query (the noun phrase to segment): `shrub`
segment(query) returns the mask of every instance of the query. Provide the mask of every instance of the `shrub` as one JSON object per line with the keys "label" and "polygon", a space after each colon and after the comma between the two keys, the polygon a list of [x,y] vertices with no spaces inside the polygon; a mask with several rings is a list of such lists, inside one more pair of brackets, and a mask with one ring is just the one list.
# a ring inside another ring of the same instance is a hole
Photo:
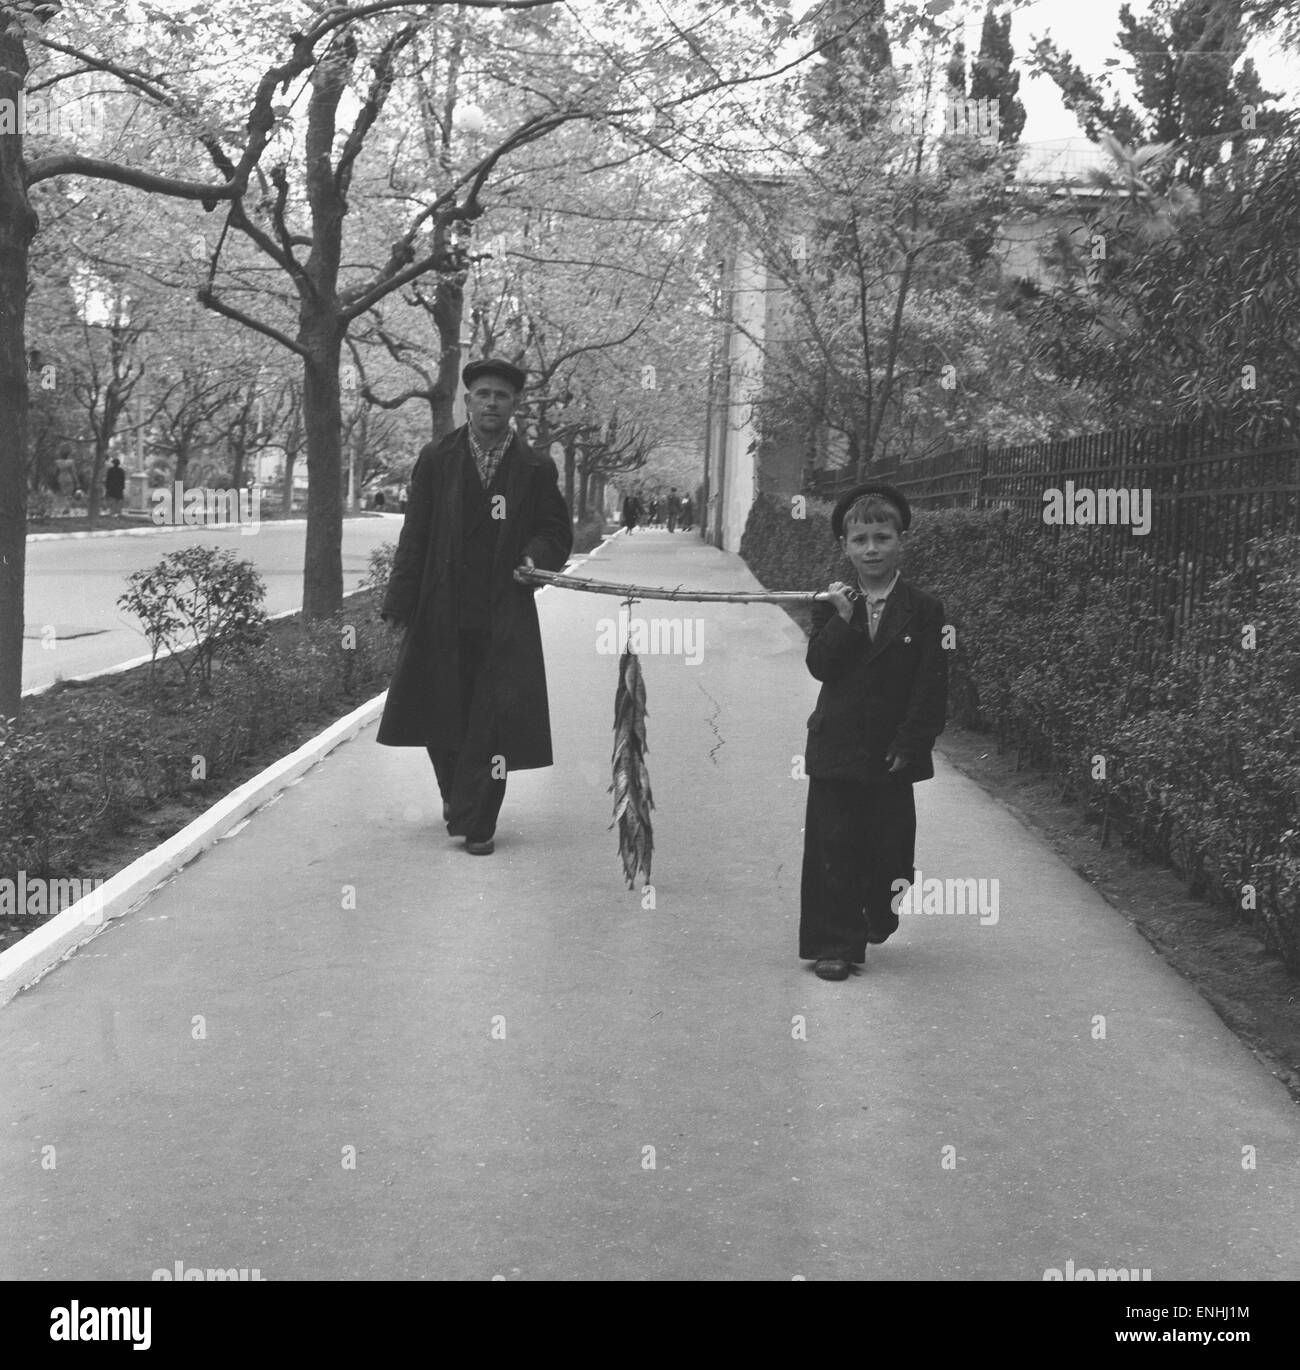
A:
{"label": "shrub", "polygon": [[361,584],[362,589],[377,590],[382,596],[385,591],[392,572],[393,563],[397,548],[397,544],[393,542],[384,542],[372,549],[369,555],[367,573]]}
{"label": "shrub", "polygon": [[266,616],[262,606],[266,586],[250,561],[242,561],[216,547],[191,546],[166,554],[155,566],[133,572],[128,578],[128,590],[118,598],[118,605],[140,618],[151,647],[151,678],[159,653],[166,648],[187,682],[196,668],[203,692],[210,690],[213,660],[219,652],[262,641]]}

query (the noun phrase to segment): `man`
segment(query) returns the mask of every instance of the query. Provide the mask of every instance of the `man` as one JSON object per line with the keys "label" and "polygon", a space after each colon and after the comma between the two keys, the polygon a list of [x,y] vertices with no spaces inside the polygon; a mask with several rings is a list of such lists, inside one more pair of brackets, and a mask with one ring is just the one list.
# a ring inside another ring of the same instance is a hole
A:
{"label": "man", "polygon": [[667,530],[671,533],[675,532],[679,508],[679,504],[675,486],[671,487],[666,502],[666,512]]}
{"label": "man", "polygon": [[508,771],[552,765],[548,702],[538,619],[530,588],[512,579],[516,566],[561,571],[572,548],[572,524],[552,458],[529,448],[509,426],[527,380],[523,371],[508,362],[486,358],[464,368],[468,424],[422,449],[413,471],[403,525],[381,616],[403,635],[377,739],[383,745],[425,747],[435,768],[448,833],[466,838],[465,849],[474,855],[491,855]]}
{"label": "man", "polygon": [[113,457],[109,468],[104,477],[105,493],[111,514],[116,517],[121,515],[124,496],[126,474],[122,468],[119,458]]}

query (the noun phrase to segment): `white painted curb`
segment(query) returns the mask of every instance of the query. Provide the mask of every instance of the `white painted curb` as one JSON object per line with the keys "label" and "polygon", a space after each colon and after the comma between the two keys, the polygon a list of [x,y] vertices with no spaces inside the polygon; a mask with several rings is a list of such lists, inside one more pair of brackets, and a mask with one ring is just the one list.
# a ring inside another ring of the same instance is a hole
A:
{"label": "white painted curb", "polygon": [[[29,533],[25,536],[28,542],[58,540],[147,535],[190,530],[199,533],[232,529],[251,530],[248,535],[254,535],[262,527],[288,527],[306,525],[306,518],[258,520],[254,523],[220,522],[197,525],[171,524],[136,526],[125,528]],[[375,517],[402,520],[402,514],[389,514],[385,511],[366,511],[358,514],[344,514],[344,520]]]}
{"label": "white painted curb", "polygon": [[178,833],[104,882],[101,887],[51,919],[0,954],[0,1006],[14,997],[103,931],[109,919],[121,917],[146,899],[151,892],[253,812],[262,807],[341,744],[353,738],[382,712],[386,690],[242,785],[195,818]]}
{"label": "white painted curb", "polygon": [[168,524],[112,529],[79,530],[66,532],[27,533],[26,538],[27,542],[107,537],[138,536],[180,531],[191,529],[196,532],[203,532],[251,528],[255,531],[264,526],[289,526],[305,524],[307,519],[280,520],[276,519],[249,524],[234,522],[223,522],[199,525]]}

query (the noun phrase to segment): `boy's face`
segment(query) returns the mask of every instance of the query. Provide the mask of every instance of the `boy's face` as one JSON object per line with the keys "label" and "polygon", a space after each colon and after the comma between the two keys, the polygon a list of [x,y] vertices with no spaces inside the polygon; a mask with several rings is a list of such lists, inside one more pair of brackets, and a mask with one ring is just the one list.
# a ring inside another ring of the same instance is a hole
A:
{"label": "boy's face", "polygon": [[887,585],[901,564],[903,549],[902,537],[890,522],[845,522],[842,547],[862,582],[882,586]]}

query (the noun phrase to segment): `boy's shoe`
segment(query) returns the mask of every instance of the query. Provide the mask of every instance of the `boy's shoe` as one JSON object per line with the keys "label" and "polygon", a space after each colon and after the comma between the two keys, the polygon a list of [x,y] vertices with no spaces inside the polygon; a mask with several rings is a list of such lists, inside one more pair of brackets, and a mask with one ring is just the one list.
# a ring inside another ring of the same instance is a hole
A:
{"label": "boy's shoe", "polygon": [[466,851],[474,855],[488,855],[493,854],[495,847],[494,838],[490,837],[482,840],[466,839],[465,846]]}
{"label": "boy's shoe", "polygon": [[851,970],[850,964],[846,960],[835,958],[818,959],[813,968],[816,975],[820,978],[828,980],[842,980],[848,978]]}

